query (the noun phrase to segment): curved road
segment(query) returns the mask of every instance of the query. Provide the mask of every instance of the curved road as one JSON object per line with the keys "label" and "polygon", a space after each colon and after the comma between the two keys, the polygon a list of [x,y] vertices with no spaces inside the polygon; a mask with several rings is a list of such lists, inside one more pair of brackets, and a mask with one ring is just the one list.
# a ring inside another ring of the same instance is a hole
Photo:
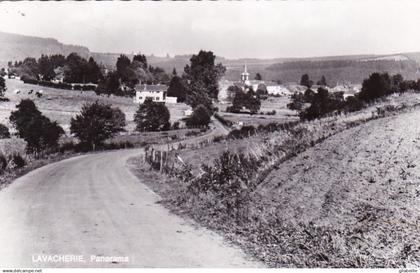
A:
{"label": "curved road", "polygon": [[[128,158],[141,154],[143,149],[133,149],[79,156],[42,167],[14,181],[11,185],[0,192],[0,267],[108,267],[112,266],[137,267],[252,267],[261,265],[251,261],[238,249],[224,242],[222,237],[206,229],[195,227],[190,223],[172,214],[162,206],[156,203],[160,199],[131,173],[126,165]],[[79,262],[39,262],[39,255],[84,255]],[[105,261],[99,262],[91,261],[91,255],[98,257],[128,257],[128,262],[118,260],[118,262]]]}

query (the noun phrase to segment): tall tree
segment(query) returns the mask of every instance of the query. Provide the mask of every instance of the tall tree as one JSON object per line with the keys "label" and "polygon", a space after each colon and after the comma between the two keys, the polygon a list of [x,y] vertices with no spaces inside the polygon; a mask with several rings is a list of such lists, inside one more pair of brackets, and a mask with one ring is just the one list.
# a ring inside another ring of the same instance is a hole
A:
{"label": "tall tree", "polygon": [[157,131],[168,130],[170,127],[169,119],[170,121],[170,114],[168,108],[162,103],[157,102],[153,102],[149,97],[144,103],[139,105],[139,107],[134,116],[134,120],[136,125],[136,131]]}
{"label": "tall tree", "polygon": [[262,77],[260,73],[256,73],[255,80],[257,80],[261,81],[262,79]]}
{"label": "tall tree", "polygon": [[167,93],[168,96],[177,97],[177,101],[180,102],[185,102],[188,90],[187,91],[186,83],[180,77],[176,76],[174,76],[171,80]]}
{"label": "tall tree", "polygon": [[42,80],[47,81],[49,81],[55,77],[54,66],[54,65],[50,59],[47,55],[42,55],[38,60],[39,73],[41,76]]}
{"label": "tall tree", "polygon": [[70,129],[71,133],[75,135],[85,147],[89,147],[94,150],[107,139],[124,130],[125,122],[125,114],[118,108],[114,108],[110,105],[101,103],[97,101],[91,104],[85,104],[82,108],[81,112],[71,119],[71,124]]}
{"label": "tall tree", "polygon": [[210,51],[205,51],[201,50],[197,55],[193,55],[190,60],[190,65],[188,65],[184,68],[185,78],[190,82],[190,88],[193,88],[195,86],[200,86],[204,87],[203,89],[210,98],[217,99],[219,90],[218,81],[225,73],[226,69],[222,64],[215,65],[215,60],[216,56]]}

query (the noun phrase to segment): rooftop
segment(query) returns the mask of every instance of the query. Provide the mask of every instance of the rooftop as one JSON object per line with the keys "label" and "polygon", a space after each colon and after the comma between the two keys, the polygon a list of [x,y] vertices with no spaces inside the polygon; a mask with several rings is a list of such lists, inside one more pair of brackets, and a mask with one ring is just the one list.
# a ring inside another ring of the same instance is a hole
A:
{"label": "rooftop", "polygon": [[168,87],[167,85],[159,85],[161,84],[155,85],[138,84],[133,88],[137,91],[167,91]]}

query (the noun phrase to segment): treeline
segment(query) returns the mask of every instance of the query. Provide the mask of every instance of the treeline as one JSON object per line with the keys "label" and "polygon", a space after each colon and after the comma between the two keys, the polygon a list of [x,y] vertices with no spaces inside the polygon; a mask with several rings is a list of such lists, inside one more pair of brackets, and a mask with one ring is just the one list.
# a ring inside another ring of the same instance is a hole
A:
{"label": "treeline", "polygon": [[[411,90],[420,91],[420,79],[416,81],[406,80],[399,74],[390,76],[388,73],[374,73],[369,76],[369,78],[363,81],[362,88],[358,94],[344,98],[344,92],[329,92],[325,87],[320,87],[316,92],[309,88],[303,93],[295,93],[292,97],[292,101],[287,107],[293,110],[298,110],[300,118],[303,120],[310,120],[322,117],[335,112],[339,113],[344,112],[351,112],[360,110],[366,106],[369,103],[375,100],[389,95],[395,93],[402,93]],[[305,104],[309,104],[309,107],[305,107]]]}
{"label": "treeline", "polygon": [[88,60],[81,57],[76,53],[72,53],[65,57],[61,54],[46,56],[48,55],[42,55],[38,60],[30,57],[26,58],[22,61],[11,63],[13,62],[8,62],[9,75],[16,75],[20,76],[22,80],[31,81],[42,81],[47,82],[56,79],[65,83],[79,83],[83,84],[88,83],[97,83],[103,79],[103,73],[100,67],[91,56]]}
{"label": "treeline", "polygon": [[135,85],[140,83],[149,84],[161,84],[168,85],[172,77],[159,67],[154,67],[148,64],[146,56],[142,54],[133,55],[133,59],[131,60],[125,55],[120,55],[116,63],[116,70],[107,73],[99,83],[96,92],[99,94],[114,95],[125,96],[123,95],[133,96],[135,91],[134,90]]}

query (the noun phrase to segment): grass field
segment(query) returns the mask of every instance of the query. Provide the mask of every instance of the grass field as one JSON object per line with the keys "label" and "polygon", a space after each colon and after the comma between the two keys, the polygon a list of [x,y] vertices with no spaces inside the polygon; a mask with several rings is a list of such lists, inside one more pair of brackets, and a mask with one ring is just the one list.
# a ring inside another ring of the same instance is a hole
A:
{"label": "grass field", "polygon": [[[95,102],[97,100],[101,102],[110,104],[115,107],[119,107],[126,115],[127,125],[126,129],[131,132],[134,128],[133,116],[138,107],[131,98],[112,96],[98,96],[92,91],[75,91],[58,89],[35,85],[26,84],[19,80],[13,79],[6,79],[7,90],[5,96],[10,99],[10,102],[0,102],[0,123],[8,124],[8,119],[10,112],[14,110],[16,105],[20,100],[28,98],[33,99],[41,112],[52,120],[57,121],[68,133],[69,129],[70,119],[79,112],[83,104]],[[183,117],[183,111],[191,108],[184,104],[166,104],[171,114],[171,123]],[[27,93],[31,90],[37,91],[44,90],[42,98],[37,98],[34,93],[30,95]],[[14,90],[21,90],[20,94],[15,94]]]}
{"label": "grass field", "polygon": [[253,126],[264,125],[274,122],[277,123],[281,123],[296,120],[298,119],[297,112],[287,108],[287,104],[290,102],[290,98],[285,96],[280,97],[269,97],[265,100],[261,100],[261,107],[259,111],[265,113],[270,112],[274,110],[276,112],[275,115],[266,115],[258,114],[252,115],[244,113],[239,114],[226,112],[226,108],[231,104],[215,104],[219,109],[219,114],[223,117],[233,122],[241,122],[245,125],[255,125]]}

